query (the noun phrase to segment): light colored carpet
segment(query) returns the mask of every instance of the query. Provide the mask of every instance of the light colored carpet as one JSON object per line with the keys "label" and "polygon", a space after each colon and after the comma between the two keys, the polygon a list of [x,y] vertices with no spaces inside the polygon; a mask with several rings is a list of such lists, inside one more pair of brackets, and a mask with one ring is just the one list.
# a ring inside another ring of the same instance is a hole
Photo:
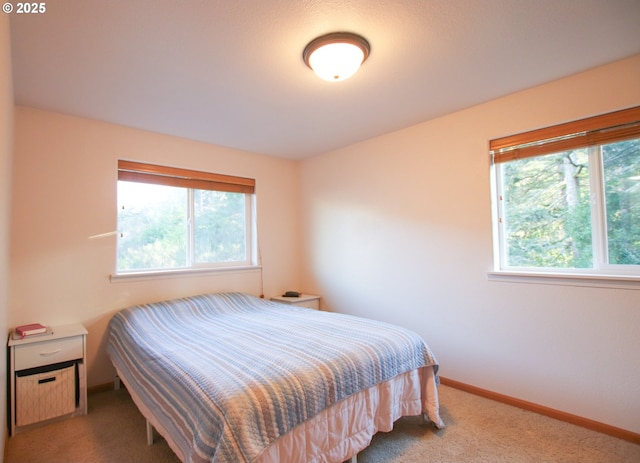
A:
{"label": "light colored carpet", "polygon": [[[476,396],[445,386],[440,386],[441,413],[448,428],[439,431],[419,423],[414,418],[405,418],[398,421],[393,432],[376,434],[370,446],[358,456],[358,463],[416,463],[420,462],[479,463],[640,463],[640,446],[621,440]],[[89,414],[27,431],[9,439],[7,450],[8,458],[7,463],[27,462],[32,463],[174,463],[179,461],[162,438],[157,438],[153,446],[147,446],[145,422],[128,395],[125,389],[117,391],[100,392],[89,396]]]}

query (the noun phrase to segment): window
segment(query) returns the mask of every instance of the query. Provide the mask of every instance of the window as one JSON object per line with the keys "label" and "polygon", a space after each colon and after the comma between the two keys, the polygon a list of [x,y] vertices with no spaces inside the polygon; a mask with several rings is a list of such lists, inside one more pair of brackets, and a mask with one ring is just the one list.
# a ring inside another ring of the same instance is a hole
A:
{"label": "window", "polygon": [[233,267],[252,265],[255,261],[253,241],[254,235],[254,199],[255,181],[251,179],[119,160],[118,165],[118,216],[117,273],[121,273],[199,268]]}
{"label": "window", "polygon": [[490,146],[493,162],[495,229],[496,271],[510,271],[640,276],[640,106],[613,113],[491,141]]}

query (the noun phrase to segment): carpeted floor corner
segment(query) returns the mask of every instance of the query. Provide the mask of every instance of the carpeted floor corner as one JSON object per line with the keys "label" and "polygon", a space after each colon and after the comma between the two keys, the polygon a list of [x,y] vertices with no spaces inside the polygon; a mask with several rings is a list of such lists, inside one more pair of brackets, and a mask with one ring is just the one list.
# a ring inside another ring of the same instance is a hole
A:
{"label": "carpeted floor corner", "polygon": [[139,412],[125,389],[90,394],[88,399],[89,409],[88,415],[75,417],[20,433],[9,439],[7,463],[124,463],[131,462],[176,463],[180,461],[171,450],[164,439],[157,438],[153,446],[148,446],[146,442],[146,421]]}
{"label": "carpeted floor corner", "polygon": [[358,463],[398,463],[402,462],[461,463],[640,463],[640,446],[629,442],[477,396],[450,387],[440,386],[441,416],[448,426],[443,431],[416,425],[416,419],[404,418],[398,421],[392,433],[377,433],[370,446],[359,455]]}

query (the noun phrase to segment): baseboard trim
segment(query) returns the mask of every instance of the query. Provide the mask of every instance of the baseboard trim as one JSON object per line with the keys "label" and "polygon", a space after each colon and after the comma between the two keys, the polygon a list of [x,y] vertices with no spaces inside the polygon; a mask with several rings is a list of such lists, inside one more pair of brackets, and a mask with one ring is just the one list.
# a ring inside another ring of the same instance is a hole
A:
{"label": "baseboard trim", "polygon": [[88,387],[87,389],[87,393],[89,394],[108,391],[109,390],[114,390],[114,382],[111,382],[103,384]]}
{"label": "baseboard trim", "polygon": [[636,444],[640,444],[640,434],[575,415],[519,399],[474,386],[444,377],[440,377],[441,384],[448,386],[476,395],[530,411],[562,421],[628,441]]}
{"label": "baseboard trim", "polygon": [[8,450],[9,430],[9,426],[8,424],[6,428],[5,426],[4,440],[3,457],[3,462],[8,462]]}

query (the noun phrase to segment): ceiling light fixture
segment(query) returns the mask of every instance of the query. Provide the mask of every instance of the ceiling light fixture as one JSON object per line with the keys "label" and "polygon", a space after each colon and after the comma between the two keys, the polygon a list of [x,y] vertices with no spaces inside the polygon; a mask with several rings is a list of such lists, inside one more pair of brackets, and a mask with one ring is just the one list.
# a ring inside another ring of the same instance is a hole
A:
{"label": "ceiling light fixture", "polygon": [[303,54],[303,60],[320,78],[332,82],[345,80],[355,74],[361,65],[370,54],[370,46],[367,40],[356,34],[344,32],[337,32],[321,36],[310,42],[305,48]]}

